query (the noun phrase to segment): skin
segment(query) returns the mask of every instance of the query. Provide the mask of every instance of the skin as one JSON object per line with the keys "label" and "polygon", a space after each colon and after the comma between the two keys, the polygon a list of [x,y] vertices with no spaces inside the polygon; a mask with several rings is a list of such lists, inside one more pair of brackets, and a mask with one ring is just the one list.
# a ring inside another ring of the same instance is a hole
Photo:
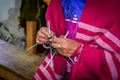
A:
{"label": "skin", "polygon": [[[72,55],[77,48],[79,45],[80,47],[80,43],[77,42],[77,41],[66,38],[63,38],[63,36],[59,37],[53,37],[55,38],[51,39],[48,41],[49,36],[50,38],[50,33],[49,35],[47,27],[41,27],[37,34],[36,43],[39,44],[49,44],[47,43],[52,42],[52,46],[57,49],[58,52],[62,55],[68,57]],[[58,47],[59,43],[61,47],[59,49]],[[51,32],[52,34],[54,33],[52,32]]]}
{"label": "skin", "polygon": [[[63,36],[62,36],[58,38],[59,37],[53,37],[55,38],[48,41],[48,39],[50,36],[49,32],[48,34],[48,29],[45,27],[41,27],[37,34],[36,43],[39,44],[49,44],[47,43],[52,42],[52,46],[57,49],[58,52],[62,55],[68,57],[72,55],[77,48],[79,45],[80,47],[80,43],[78,43],[78,42],[67,38],[63,38]],[[48,6],[51,0],[43,0]],[[58,46],[60,43],[60,48],[58,48]],[[50,33],[55,34],[53,32]]]}

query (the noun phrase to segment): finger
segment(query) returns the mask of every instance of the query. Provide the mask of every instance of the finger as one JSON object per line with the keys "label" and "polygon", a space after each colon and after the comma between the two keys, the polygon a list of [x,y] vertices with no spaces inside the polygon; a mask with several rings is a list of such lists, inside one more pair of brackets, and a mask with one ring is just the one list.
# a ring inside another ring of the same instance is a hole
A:
{"label": "finger", "polygon": [[47,38],[42,34],[38,34],[40,35],[36,37],[36,43],[38,44],[42,44],[47,42]]}
{"label": "finger", "polygon": [[42,44],[47,43],[47,40],[43,38],[39,39],[40,40],[36,39],[36,43],[38,44]]}
{"label": "finger", "polygon": [[52,43],[52,47],[57,49],[61,47],[61,45],[56,43]]}
{"label": "finger", "polygon": [[55,37],[50,40],[50,41],[54,43],[60,43],[64,40],[61,38],[59,38]]}
{"label": "finger", "polygon": [[38,34],[42,34],[46,37],[49,37],[50,35],[48,32],[47,28],[43,28],[39,30]]}
{"label": "finger", "polygon": [[37,36],[37,40],[38,39],[42,38],[47,39],[48,37],[41,33],[40,32]]}
{"label": "finger", "polygon": [[36,39],[36,43],[40,44],[45,43],[47,42],[47,38],[43,35],[45,34],[41,34],[37,35]]}
{"label": "finger", "polygon": [[64,38],[64,35],[61,35],[60,38]]}

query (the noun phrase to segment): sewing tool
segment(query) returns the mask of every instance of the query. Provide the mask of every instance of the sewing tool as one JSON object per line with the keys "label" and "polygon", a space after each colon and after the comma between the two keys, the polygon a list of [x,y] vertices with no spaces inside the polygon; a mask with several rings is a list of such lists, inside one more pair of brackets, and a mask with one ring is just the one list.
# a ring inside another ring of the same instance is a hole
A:
{"label": "sewing tool", "polygon": [[[50,23],[49,20],[47,24],[48,28],[48,33],[51,34],[50,25]],[[27,49],[25,50],[28,51],[38,45],[39,44],[34,44],[34,45],[30,47]],[[49,39],[50,39],[55,36],[53,35],[48,38]],[[51,44],[50,45],[51,47]],[[44,44],[44,46],[45,46],[45,45]],[[50,50],[51,52],[51,49]]]}
{"label": "sewing tool", "polygon": [[[69,32],[69,30],[64,37],[65,38],[68,36]],[[75,63],[69,56],[68,58],[73,62],[71,63],[75,64]]]}
{"label": "sewing tool", "polygon": [[[51,32],[50,23],[49,21],[47,22],[48,32],[50,36],[48,39],[50,39],[54,37],[54,35],[51,36]],[[52,43],[50,42],[49,44],[51,57],[51,59],[53,55],[52,48],[53,50],[52,46]]]}
{"label": "sewing tool", "polygon": [[25,50],[28,51],[34,47],[38,45],[39,44],[35,44],[32,46]]}
{"label": "sewing tool", "polygon": [[[43,71],[47,70],[46,69],[53,59],[53,58],[55,55],[57,51],[56,48],[52,56],[46,66],[44,67]],[[66,38],[68,36],[69,32],[69,31],[65,34],[64,38]],[[69,57],[68,57],[71,61],[72,60],[73,63],[74,61]]]}

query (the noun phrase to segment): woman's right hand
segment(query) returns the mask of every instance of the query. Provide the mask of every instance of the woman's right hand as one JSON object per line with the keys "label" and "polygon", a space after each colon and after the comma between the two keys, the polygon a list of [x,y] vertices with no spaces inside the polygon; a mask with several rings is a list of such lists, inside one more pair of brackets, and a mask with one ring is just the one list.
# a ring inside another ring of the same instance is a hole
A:
{"label": "woman's right hand", "polygon": [[[36,43],[39,44],[47,44],[48,43],[48,39],[50,36],[50,34],[48,32],[48,28],[46,27],[41,27],[39,31],[37,32]],[[53,33],[52,31],[51,33]]]}

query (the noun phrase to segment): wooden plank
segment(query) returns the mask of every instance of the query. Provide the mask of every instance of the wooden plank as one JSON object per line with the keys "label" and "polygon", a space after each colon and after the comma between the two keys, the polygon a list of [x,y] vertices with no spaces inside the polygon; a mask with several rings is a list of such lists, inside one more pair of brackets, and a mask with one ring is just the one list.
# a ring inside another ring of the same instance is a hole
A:
{"label": "wooden plank", "polygon": [[[36,37],[37,29],[37,25],[35,21],[27,21],[26,24],[26,48],[28,48],[32,46],[36,43]],[[36,47],[35,47],[31,49],[30,48],[29,53],[34,53],[32,54],[37,53]]]}
{"label": "wooden plank", "polygon": [[[15,46],[0,40],[0,78],[1,76],[4,77],[8,78],[5,76],[10,75],[9,73],[11,73],[11,75],[13,75],[17,76],[24,80],[31,80],[31,79],[33,76],[38,67],[43,59],[42,57],[34,54],[30,54],[19,48]],[[2,75],[7,73],[8,71],[7,75]],[[14,80],[13,78],[12,80]],[[9,77],[10,79],[10,76]]]}

